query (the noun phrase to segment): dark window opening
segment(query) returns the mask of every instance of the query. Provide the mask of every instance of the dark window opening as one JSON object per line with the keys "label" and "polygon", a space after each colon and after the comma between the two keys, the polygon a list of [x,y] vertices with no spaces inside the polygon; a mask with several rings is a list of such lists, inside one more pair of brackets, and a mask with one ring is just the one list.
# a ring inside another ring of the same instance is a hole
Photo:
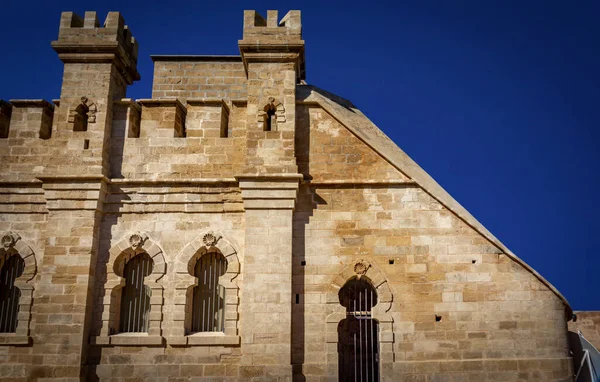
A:
{"label": "dark window opening", "polygon": [[151,290],[148,286],[144,285],[144,278],[152,272],[153,262],[147,253],[141,253],[128,261],[124,268],[125,285],[122,290],[120,317],[120,332],[148,332],[148,318],[150,311],[150,304]]}
{"label": "dark window opening", "polygon": [[23,273],[24,267],[24,260],[17,254],[9,257],[4,263],[0,271],[0,333],[13,333],[16,331],[19,308],[19,301],[21,294],[19,288],[14,285],[16,279]]}
{"label": "dark window opening", "polygon": [[393,259],[389,259],[389,264],[392,265],[394,264],[395,260]]}
{"label": "dark window opening", "polygon": [[299,304],[300,300],[299,294],[296,294],[295,297],[295,303],[298,304]]}
{"label": "dark window opening", "polygon": [[435,320],[436,322],[440,322],[442,319],[442,317],[438,315],[435,315]]}
{"label": "dark window opening", "polygon": [[220,136],[221,138],[225,138],[229,136],[229,113],[224,105],[221,108],[221,117],[220,132]]}
{"label": "dark window opening", "polygon": [[88,106],[82,103],[75,109],[75,113],[73,121],[74,123],[73,127],[73,131],[87,131],[88,121],[88,114],[87,114],[89,110]]}
{"label": "dark window opening", "polygon": [[301,261],[301,266],[306,266],[306,261],[302,260],[304,261]]}
{"label": "dark window opening", "polygon": [[274,105],[273,104],[269,104],[265,107],[264,111],[265,111],[264,117],[263,130],[266,131],[276,131],[277,123],[277,118],[275,114],[276,109]]}
{"label": "dark window opening", "polygon": [[223,255],[219,253],[210,253],[203,256],[197,261],[194,274],[198,279],[198,285],[193,289],[192,314],[191,332],[224,332],[225,287],[219,284],[219,277],[225,274],[227,267],[227,262]]}
{"label": "dark window opening", "polygon": [[472,259],[472,264],[475,264],[476,262],[475,258],[473,261]]}
{"label": "dark window opening", "polygon": [[82,147],[86,150],[89,149],[89,139],[85,139],[84,142],[84,147]]}

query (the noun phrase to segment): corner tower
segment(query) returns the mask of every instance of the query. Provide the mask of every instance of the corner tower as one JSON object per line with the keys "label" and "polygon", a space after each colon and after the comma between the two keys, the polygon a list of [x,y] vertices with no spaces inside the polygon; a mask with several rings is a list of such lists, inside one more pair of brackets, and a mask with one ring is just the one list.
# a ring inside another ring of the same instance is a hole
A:
{"label": "corner tower", "polygon": [[[59,107],[55,115],[54,129],[59,140],[66,141],[67,151],[60,154],[71,157],[70,166],[61,166],[52,169],[51,173],[58,175],[108,175],[108,143],[113,110],[113,101],[124,98],[127,86],[140,79],[137,67],[138,44],[119,12],[109,12],[102,27],[95,12],[86,12],[83,18],[72,12],[63,12],[61,16],[58,39],[52,42],[52,46],[64,64],[64,70]],[[61,167],[69,167],[66,174]]]}
{"label": "corner tower", "polygon": [[55,380],[76,381],[85,373],[82,369],[87,363],[87,350],[92,311],[92,293],[95,280],[100,227],[109,171],[109,145],[114,101],[124,97],[127,85],[140,78],[136,68],[138,45],[118,12],[109,12],[103,27],[100,26],[95,12],[86,12],[84,19],[71,12],[64,12],[61,16],[58,39],[51,44],[65,65],[60,100],[54,115],[51,139],[46,140],[49,159],[42,176],[38,176],[43,190],[47,209],[44,256],[40,265],[40,277],[34,293],[35,305],[32,318],[37,324],[33,338],[33,354],[43,356],[44,361],[32,366],[31,375],[37,380]]}

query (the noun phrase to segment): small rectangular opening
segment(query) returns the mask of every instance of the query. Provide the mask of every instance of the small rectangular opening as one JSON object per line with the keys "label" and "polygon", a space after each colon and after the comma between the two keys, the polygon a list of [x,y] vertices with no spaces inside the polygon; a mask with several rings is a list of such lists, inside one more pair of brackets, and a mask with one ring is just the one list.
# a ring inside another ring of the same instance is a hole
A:
{"label": "small rectangular opening", "polygon": [[394,264],[395,260],[393,259],[389,259],[389,264],[392,265]]}
{"label": "small rectangular opening", "polygon": [[221,117],[220,132],[220,136],[221,138],[225,138],[229,137],[230,133],[229,132],[229,110],[227,105],[226,105],[224,101],[221,108]]}
{"label": "small rectangular opening", "polygon": [[301,266],[305,266],[306,265],[306,261],[302,260],[301,262]]}
{"label": "small rectangular opening", "polygon": [[296,294],[295,297],[295,303],[298,304],[299,304],[300,300],[299,294]]}
{"label": "small rectangular opening", "polygon": [[84,139],[84,144],[83,149],[85,150],[89,149],[89,139]]}

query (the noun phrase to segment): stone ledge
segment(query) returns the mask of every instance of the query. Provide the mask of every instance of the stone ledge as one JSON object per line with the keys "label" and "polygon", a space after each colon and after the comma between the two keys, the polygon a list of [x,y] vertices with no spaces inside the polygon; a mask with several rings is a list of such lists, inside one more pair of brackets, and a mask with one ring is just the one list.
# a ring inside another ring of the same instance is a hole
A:
{"label": "stone ledge", "polygon": [[0,346],[24,345],[28,345],[32,344],[32,339],[30,336],[22,335],[17,335],[13,333],[0,333]]}
{"label": "stone ledge", "polygon": [[109,336],[94,336],[90,338],[90,344],[93,345],[116,346],[155,346],[164,344],[164,337],[153,335],[151,336],[144,333],[123,333]]}
{"label": "stone ledge", "polygon": [[225,335],[222,333],[211,334],[207,333],[197,333],[186,336],[173,336],[167,338],[167,344],[174,346],[217,346],[221,345],[225,346],[240,345],[240,336]]}

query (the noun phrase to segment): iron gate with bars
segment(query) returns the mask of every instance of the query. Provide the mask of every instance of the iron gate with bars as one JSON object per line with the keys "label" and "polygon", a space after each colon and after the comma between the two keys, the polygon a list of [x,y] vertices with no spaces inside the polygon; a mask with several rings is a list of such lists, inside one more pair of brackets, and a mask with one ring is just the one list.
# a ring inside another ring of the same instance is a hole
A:
{"label": "iron gate with bars", "polygon": [[16,331],[18,313],[19,309],[20,290],[14,286],[15,279],[23,273],[24,267],[24,261],[17,253],[7,258],[0,271],[0,333],[12,333]]}
{"label": "iron gate with bars", "polygon": [[198,279],[198,285],[193,289],[192,314],[191,332],[224,332],[224,324],[225,288],[219,284],[219,277],[225,274],[227,266],[227,262],[223,255],[219,253],[210,253],[201,257],[197,262],[195,268],[195,275]]}
{"label": "iron gate with bars", "polygon": [[122,290],[120,318],[120,332],[147,332],[148,328],[148,316],[150,312],[150,304],[151,290],[148,286],[144,285],[144,278],[152,272],[153,262],[147,253],[141,253],[129,260],[124,267],[124,276],[126,283]]}
{"label": "iron gate with bars", "polygon": [[372,286],[366,279],[352,279],[340,291],[340,303],[346,307],[346,318],[338,324],[338,350],[339,380],[344,382],[349,381],[374,382],[379,381],[379,343],[378,339],[379,325],[377,321],[372,318],[371,310],[373,306],[377,304],[377,295]]}

